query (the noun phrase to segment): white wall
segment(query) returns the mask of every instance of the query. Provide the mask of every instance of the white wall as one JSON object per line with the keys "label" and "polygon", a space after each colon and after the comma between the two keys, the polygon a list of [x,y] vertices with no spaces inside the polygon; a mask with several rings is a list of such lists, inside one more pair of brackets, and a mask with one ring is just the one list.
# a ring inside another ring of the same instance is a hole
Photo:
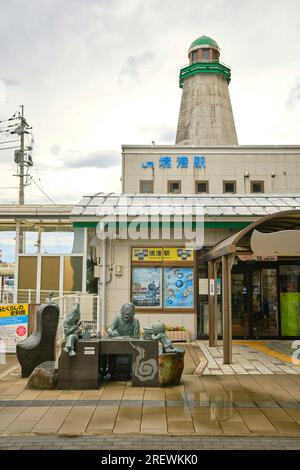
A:
{"label": "white wall", "polygon": [[[123,177],[123,192],[132,193],[140,191],[140,180],[154,180],[154,193],[167,193],[167,180],[181,180],[181,193],[186,194],[195,193],[195,180],[209,180],[209,194],[223,194],[223,180],[237,180],[237,194],[250,193],[250,180],[264,180],[264,193],[300,193],[300,146],[277,147],[273,146],[263,147],[248,146],[208,147],[154,146],[123,146],[124,153],[123,160],[124,164]],[[206,169],[193,169],[193,159],[195,155],[206,156]],[[159,160],[161,156],[171,156],[173,164],[171,169],[159,168]],[[189,156],[189,168],[184,169],[178,168],[176,163],[178,155]],[[150,168],[144,168],[140,166],[148,161],[154,161],[154,171]],[[245,172],[249,172],[249,178],[244,177]],[[275,177],[270,176],[274,171]]]}

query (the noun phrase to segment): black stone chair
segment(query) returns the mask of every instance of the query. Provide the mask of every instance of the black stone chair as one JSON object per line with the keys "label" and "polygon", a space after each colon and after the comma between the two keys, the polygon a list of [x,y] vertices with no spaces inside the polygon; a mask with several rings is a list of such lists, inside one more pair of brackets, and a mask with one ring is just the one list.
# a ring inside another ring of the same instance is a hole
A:
{"label": "black stone chair", "polygon": [[36,315],[36,328],[32,335],[23,341],[17,344],[16,352],[18,360],[21,366],[21,377],[28,377],[36,366],[46,361],[55,361],[56,337],[57,330],[59,319],[59,308],[57,304],[53,303],[43,304],[39,306]]}

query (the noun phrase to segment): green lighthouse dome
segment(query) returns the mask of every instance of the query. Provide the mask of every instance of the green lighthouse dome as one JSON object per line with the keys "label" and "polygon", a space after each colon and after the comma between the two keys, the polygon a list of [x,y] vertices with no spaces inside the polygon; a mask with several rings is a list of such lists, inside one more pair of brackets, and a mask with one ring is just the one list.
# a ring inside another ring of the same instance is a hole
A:
{"label": "green lighthouse dome", "polygon": [[195,49],[199,47],[207,46],[218,50],[219,51],[220,49],[216,41],[213,39],[207,36],[202,36],[194,40],[189,48],[188,52]]}
{"label": "green lighthouse dome", "polygon": [[215,40],[207,36],[203,35],[192,42],[188,51],[189,63],[190,64],[180,69],[179,85],[182,89],[184,80],[192,76],[200,74],[206,74],[218,75],[225,79],[229,84],[231,77],[231,73],[230,68],[223,64],[219,61],[220,55],[220,48]]}

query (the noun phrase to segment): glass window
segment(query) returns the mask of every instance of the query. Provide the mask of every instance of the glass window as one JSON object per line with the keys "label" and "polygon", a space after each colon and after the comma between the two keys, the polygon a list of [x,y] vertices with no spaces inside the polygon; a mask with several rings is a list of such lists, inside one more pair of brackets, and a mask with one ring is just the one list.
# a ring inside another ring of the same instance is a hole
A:
{"label": "glass window", "polygon": [[24,290],[27,289],[31,289],[35,290],[37,281],[37,256],[22,256],[20,255],[19,259],[18,282],[18,289]]}
{"label": "glass window", "polygon": [[132,267],[132,300],[133,304],[137,307],[150,308],[162,308],[162,292],[161,287],[162,267],[150,266],[148,267]]}
{"label": "glass window", "polygon": [[192,54],[192,63],[194,63],[198,62],[198,51],[193,51]]}
{"label": "glass window", "polygon": [[202,59],[203,61],[208,60],[209,60],[209,49],[202,49]]}
{"label": "glass window", "polygon": [[236,193],[236,181],[223,181],[223,192],[226,193]]}
{"label": "glass window", "polygon": [[254,193],[263,193],[264,191],[264,182],[262,181],[251,181],[251,192]]}
{"label": "glass window", "polygon": [[171,312],[171,310],[190,310],[194,309],[194,255],[193,250],[177,247],[152,247],[145,248],[132,248],[131,286],[131,298],[133,303],[137,308],[160,309],[166,312]]}
{"label": "glass window", "polygon": [[207,180],[205,181],[196,181],[195,186],[195,192],[198,193],[208,193],[209,191],[209,185]]}
{"label": "glass window", "polygon": [[50,291],[48,290],[59,291],[60,264],[60,256],[42,256],[41,277],[41,290]]}
{"label": "glass window", "polygon": [[194,282],[193,267],[164,267],[164,308],[175,309],[180,309],[187,308],[189,309],[194,307]]}
{"label": "glass window", "polygon": [[181,193],[181,181],[168,181],[168,193]]}
{"label": "glass window", "polygon": [[144,181],[140,181],[140,193],[153,193],[153,181],[151,180],[148,180]]}

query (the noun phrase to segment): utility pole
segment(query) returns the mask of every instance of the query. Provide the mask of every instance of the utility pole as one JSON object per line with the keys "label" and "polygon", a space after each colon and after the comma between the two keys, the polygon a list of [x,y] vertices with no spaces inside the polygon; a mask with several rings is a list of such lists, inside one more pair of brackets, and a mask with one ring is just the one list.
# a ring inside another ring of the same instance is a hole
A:
{"label": "utility pole", "polygon": [[[24,105],[21,105],[21,113],[19,112],[16,119],[19,120],[19,124],[13,124],[13,130],[9,132],[12,134],[16,134],[20,136],[20,148],[14,152],[15,162],[18,168],[17,175],[15,175],[19,177],[19,196],[18,201],[19,205],[25,205],[25,198],[24,189],[27,184],[28,186],[28,176],[29,168],[33,166],[32,158],[30,153],[32,149],[32,144],[26,146],[25,150],[25,134],[30,134],[31,128],[24,117]],[[19,238],[18,243],[18,253],[24,253],[25,249],[25,232],[21,225],[19,219],[16,222],[17,229],[17,233]],[[25,167],[26,169],[26,175],[25,172]]]}
{"label": "utility pole", "polygon": [[24,205],[25,200],[24,195],[24,138],[25,124],[26,122],[24,118],[24,105],[21,105],[21,115],[20,120],[21,118],[20,131],[20,136],[21,140],[20,145],[20,159],[19,163],[20,171],[19,195],[19,205]]}
{"label": "utility pole", "polygon": [[[29,134],[31,129],[28,124],[24,116],[24,105],[21,105],[21,113],[19,113],[18,119],[20,119],[20,124],[10,133],[14,134],[18,134],[20,137],[20,149],[15,152],[15,161],[18,166],[18,172],[17,176],[20,178],[19,183],[19,205],[24,205],[25,203],[24,189],[27,184],[28,172],[29,167],[33,166],[31,155],[29,153],[32,149],[32,145],[25,147],[25,134]],[[25,168],[27,168],[27,171],[25,175]]]}

